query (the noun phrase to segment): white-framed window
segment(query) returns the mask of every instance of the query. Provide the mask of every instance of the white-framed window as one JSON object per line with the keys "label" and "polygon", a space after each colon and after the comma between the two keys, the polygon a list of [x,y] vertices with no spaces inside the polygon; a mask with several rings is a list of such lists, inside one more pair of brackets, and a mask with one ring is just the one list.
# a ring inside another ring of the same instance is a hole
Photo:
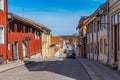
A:
{"label": "white-framed window", "polygon": [[116,13],[115,18],[115,24],[119,23],[118,22],[118,15]]}
{"label": "white-framed window", "polygon": [[4,10],[4,0],[0,0],[0,10]]}
{"label": "white-framed window", "polygon": [[34,31],[35,39],[37,39],[37,31]]}
{"label": "white-framed window", "polygon": [[30,33],[32,33],[32,28],[30,28]]}
{"label": "white-framed window", "polygon": [[37,32],[37,36],[39,40],[39,32]]}
{"label": "white-framed window", "polygon": [[23,26],[23,31],[25,34],[26,28],[26,26]]}
{"label": "white-framed window", "polygon": [[4,44],[4,27],[2,26],[0,26],[0,44]]}
{"label": "white-framed window", "polygon": [[17,32],[17,24],[14,24],[14,32]]}
{"label": "white-framed window", "polygon": [[10,51],[10,43],[8,41],[8,51]]}

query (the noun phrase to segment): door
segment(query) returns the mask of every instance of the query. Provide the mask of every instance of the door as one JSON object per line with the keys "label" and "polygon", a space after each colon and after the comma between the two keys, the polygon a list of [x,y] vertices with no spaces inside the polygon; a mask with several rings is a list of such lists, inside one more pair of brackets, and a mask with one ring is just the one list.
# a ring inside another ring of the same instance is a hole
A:
{"label": "door", "polygon": [[27,43],[28,42],[24,41],[22,43],[22,50],[23,56],[25,59],[28,55],[28,52]]}
{"label": "door", "polygon": [[118,33],[117,29],[117,25],[115,25],[114,28],[114,45],[115,49],[114,54],[114,60],[116,64],[117,60],[117,56],[118,52],[117,50],[118,48],[118,44],[117,40],[118,42],[117,38],[118,40],[117,33]]}
{"label": "door", "polygon": [[19,59],[18,54],[18,42],[17,41],[12,43],[14,44],[12,45],[13,47],[13,60],[15,60]]}

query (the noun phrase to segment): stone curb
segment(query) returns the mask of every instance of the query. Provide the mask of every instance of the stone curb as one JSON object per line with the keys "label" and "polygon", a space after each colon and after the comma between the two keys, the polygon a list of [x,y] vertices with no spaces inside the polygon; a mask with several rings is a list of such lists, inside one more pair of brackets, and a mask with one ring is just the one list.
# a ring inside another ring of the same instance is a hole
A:
{"label": "stone curb", "polygon": [[90,66],[88,66],[80,59],[76,59],[78,62],[79,60],[79,62],[85,69],[91,78],[93,80],[100,80],[96,75],[89,67]]}

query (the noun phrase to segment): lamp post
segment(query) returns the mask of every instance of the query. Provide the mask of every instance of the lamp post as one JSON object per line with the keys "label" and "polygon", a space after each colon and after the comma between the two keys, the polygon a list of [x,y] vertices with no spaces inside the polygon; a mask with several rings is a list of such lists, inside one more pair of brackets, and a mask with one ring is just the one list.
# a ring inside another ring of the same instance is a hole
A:
{"label": "lamp post", "polygon": [[[107,61],[107,65],[109,62],[109,23],[110,25],[109,20],[109,0],[107,3],[107,12],[105,13],[99,13],[99,11],[96,17],[97,19],[97,62],[98,60],[99,51],[99,47],[98,43],[99,45],[98,40],[98,27],[102,26],[100,25],[102,24],[106,24],[107,26],[107,28],[105,28],[106,26],[103,27],[106,29],[107,29],[107,34],[108,44],[107,42],[108,46],[107,44],[108,48]],[[107,15],[107,23],[103,22],[105,23],[101,23],[102,17],[103,15]]]}
{"label": "lamp post", "polygon": [[96,17],[97,19],[97,31],[96,35],[97,41],[97,60],[98,62],[99,51],[99,47],[98,34],[99,28],[99,24],[101,21],[101,16],[99,12],[98,13]]}

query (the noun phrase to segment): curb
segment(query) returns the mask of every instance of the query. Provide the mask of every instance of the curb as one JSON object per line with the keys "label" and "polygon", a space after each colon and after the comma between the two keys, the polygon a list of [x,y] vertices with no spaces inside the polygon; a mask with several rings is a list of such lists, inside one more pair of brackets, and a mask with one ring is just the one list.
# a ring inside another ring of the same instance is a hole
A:
{"label": "curb", "polygon": [[88,74],[90,76],[91,80],[100,80],[95,74],[84,62],[79,59],[76,59],[83,67]]}

